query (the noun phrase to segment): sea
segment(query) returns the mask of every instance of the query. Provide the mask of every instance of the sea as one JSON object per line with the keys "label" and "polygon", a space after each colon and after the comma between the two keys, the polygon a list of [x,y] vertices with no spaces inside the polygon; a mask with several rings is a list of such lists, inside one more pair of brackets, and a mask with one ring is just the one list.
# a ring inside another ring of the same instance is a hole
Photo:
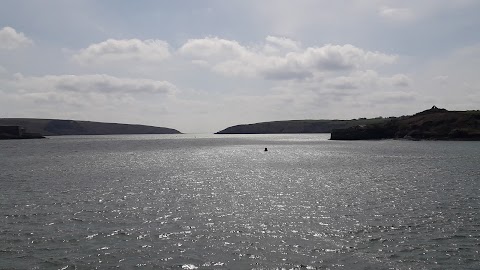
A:
{"label": "sea", "polygon": [[373,269],[480,269],[480,142],[464,141],[414,141],[392,140],[370,141],[330,141],[328,134],[242,135],[183,134],[171,135],[60,136],[39,140],[20,140],[0,141],[0,269]]}

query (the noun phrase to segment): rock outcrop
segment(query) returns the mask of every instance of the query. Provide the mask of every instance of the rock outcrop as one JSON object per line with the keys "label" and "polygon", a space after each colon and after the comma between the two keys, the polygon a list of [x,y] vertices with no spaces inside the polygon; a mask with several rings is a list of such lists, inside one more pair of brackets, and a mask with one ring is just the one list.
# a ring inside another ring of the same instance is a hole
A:
{"label": "rock outcrop", "polygon": [[3,125],[5,126],[0,126],[0,140],[13,139],[33,139],[46,138],[40,134],[36,133],[30,133],[26,132],[25,128],[21,126],[7,126]]}

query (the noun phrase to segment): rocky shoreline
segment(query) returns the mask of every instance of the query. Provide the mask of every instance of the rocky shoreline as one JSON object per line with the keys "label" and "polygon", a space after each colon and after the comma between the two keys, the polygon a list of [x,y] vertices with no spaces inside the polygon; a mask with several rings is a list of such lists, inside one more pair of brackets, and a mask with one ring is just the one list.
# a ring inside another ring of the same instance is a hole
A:
{"label": "rocky shoreline", "polygon": [[10,140],[27,139],[43,139],[47,137],[34,133],[27,133],[20,136],[16,136],[8,134],[0,134],[0,140]]}

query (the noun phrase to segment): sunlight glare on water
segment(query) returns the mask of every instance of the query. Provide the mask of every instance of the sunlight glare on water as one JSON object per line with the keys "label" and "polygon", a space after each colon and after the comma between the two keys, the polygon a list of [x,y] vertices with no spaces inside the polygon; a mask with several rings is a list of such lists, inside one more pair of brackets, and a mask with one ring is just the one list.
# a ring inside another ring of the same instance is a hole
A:
{"label": "sunlight glare on water", "polygon": [[186,135],[92,136],[53,137],[47,140],[1,141],[0,182],[2,186],[0,236],[0,269],[48,268],[63,269],[110,267],[130,268],[227,269],[303,268],[308,269],[479,269],[480,221],[479,173],[480,145],[476,142],[430,142],[382,141],[348,142],[328,141],[328,136],[323,134],[305,135]]}

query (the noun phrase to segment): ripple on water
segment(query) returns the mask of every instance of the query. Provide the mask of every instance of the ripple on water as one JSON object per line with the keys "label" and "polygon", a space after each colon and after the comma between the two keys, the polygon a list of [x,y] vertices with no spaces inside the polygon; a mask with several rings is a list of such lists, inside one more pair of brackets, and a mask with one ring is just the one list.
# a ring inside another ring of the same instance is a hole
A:
{"label": "ripple on water", "polygon": [[[417,143],[392,141],[347,143],[316,140],[313,134],[308,139],[283,137],[228,138],[127,140],[119,139],[53,139],[43,144],[6,154],[12,159],[0,159],[0,167],[10,169],[0,171],[0,181],[9,187],[0,198],[0,207],[3,217],[0,227],[0,268],[23,269],[30,267],[64,269],[87,268],[108,268],[249,269],[281,268],[330,269],[478,269],[480,265],[478,253],[480,242],[479,217],[478,147],[460,144],[425,142]],[[50,160],[45,160],[41,150],[47,146],[54,154]],[[21,166],[13,165],[24,157],[31,161]],[[269,152],[263,153],[264,146],[268,146]]]}

